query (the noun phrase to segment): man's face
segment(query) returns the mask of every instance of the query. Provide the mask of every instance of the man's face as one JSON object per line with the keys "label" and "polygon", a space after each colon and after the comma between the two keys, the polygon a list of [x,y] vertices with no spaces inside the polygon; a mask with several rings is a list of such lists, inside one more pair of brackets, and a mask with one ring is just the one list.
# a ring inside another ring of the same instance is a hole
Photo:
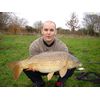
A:
{"label": "man's face", "polygon": [[53,41],[56,34],[56,27],[54,23],[50,22],[45,22],[43,26],[42,31],[43,39],[47,42],[52,42]]}

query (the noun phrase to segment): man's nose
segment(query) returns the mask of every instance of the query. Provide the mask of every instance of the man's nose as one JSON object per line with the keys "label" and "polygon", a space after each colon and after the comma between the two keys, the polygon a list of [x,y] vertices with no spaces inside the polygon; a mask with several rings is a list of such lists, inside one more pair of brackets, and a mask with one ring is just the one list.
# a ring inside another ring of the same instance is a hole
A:
{"label": "man's nose", "polygon": [[50,34],[50,31],[47,31],[47,34]]}

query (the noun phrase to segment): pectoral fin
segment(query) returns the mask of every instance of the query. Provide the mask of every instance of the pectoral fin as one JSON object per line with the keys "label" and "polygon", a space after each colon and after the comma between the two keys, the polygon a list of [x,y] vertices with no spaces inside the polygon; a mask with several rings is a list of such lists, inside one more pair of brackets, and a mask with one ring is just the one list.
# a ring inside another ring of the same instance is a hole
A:
{"label": "pectoral fin", "polygon": [[55,72],[52,72],[47,75],[47,77],[49,81],[52,77],[54,73]]}
{"label": "pectoral fin", "polygon": [[63,67],[59,72],[60,76],[63,77],[64,77],[67,71],[67,67]]}

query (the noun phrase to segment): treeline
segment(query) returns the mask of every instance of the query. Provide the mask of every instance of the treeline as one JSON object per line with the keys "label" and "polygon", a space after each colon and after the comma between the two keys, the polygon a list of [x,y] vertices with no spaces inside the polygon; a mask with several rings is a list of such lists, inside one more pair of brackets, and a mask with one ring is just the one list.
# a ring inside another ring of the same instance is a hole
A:
{"label": "treeline", "polygon": [[[86,35],[96,36],[100,36],[100,13],[88,13],[84,14],[82,25],[82,28],[79,24],[79,20],[77,15],[75,15],[77,14],[73,12],[71,15],[70,19],[68,20],[66,17],[66,23],[65,21],[66,29],[64,29],[60,27],[57,28],[59,34],[71,34]],[[34,24],[33,22],[33,26],[29,26],[27,23],[27,20],[22,18],[17,17],[14,13],[10,12],[0,12],[0,31],[1,33],[5,32],[9,34],[35,34],[40,33],[42,25],[42,21],[36,21]]]}
{"label": "treeline", "polygon": [[41,32],[40,31],[41,25],[42,27],[42,22],[40,21],[35,22],[33,26],[34,27],[27,25],[27,20],[22,18],[20,18],[17,16],[12,12],[0,12],[0,31],[1,33],[5,33],[6,32],[8,34],[33,34]]}

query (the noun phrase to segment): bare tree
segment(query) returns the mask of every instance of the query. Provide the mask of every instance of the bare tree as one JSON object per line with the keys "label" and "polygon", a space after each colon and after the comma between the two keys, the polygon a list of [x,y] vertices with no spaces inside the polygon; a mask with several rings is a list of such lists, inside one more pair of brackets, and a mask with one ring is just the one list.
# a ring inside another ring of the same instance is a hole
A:
{"label": "bare tree", "polygon": [[67,21],[66,25],[69,27],[72,32],[74,32],[78,27],[79,29],[79,24],[78,26],[79,21],[75,13],[73,12],[71,15],[71,17],[69,21]]}
{"label": "bare tree", "polygon": [[26,26],[27,21],[26,20],[22,18],[23,19],[18,18],[15,14],[13,14],[12,19],[8,27],[9,31],[15,34],[20,33],[21,33],[22,30],[21,29]]}
{"label": "bare tree", "polygon": [[88,14],[90,13],[86,14],[84,18],[83,19],[83,24],[87,30],[88,32],[88,34],[92,35],[96,35],[98,32],[100,35],[100,14]]}
{"label": "bare tree", "polygon": [[0,30],[7,31],[7,30],[12,33],[16,33],[15,34],[22,31],[21,30],[21,29],[26,26],[27,22],[26,20],[22,18],[18,18],[15,14],[16,13],[10,12],[0,12]]}
{"label": "bare tree", "polygon": [[42,21],[36,21],[33,26],[37,31],[39,34],[41,31],[42,25]]}
{"label": "bare tree", "polygon": [[7,27],[11,20],[11,14],[13,13],[9,12],[0,12],[0,30],[3,30]]}

